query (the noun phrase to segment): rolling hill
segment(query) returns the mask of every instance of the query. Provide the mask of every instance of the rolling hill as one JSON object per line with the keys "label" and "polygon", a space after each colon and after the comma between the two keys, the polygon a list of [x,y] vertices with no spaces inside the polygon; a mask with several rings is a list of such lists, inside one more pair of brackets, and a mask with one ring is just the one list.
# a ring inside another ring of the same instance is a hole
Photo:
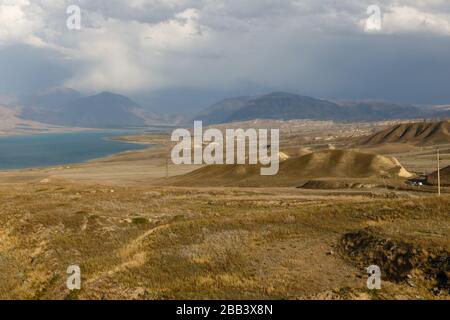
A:
{"label": "rolling hill", "polygon": [[375,178],[388,177],[393,178],[398,177],[407,178],[412,176],[395,158],[353,151],[341,150],[327,150],[308,154],[295,158],[290,158],[280,163],[280,169],[278,175],[274,176],[260,176],[260,165],[214,165],[206,166],[190,173],[169,179],[169,184],[191,186],[299,186],[309,179],[324,178]]}
{"label": "rolling hill", "polygon": [[24,120],[18,116],[19,111],[15,108],[7,107],[0,105],[0,136],[6,135],[25,134],[30,134],[44,132],[55,132],[63,130],[63,128],[34,121],[30,120]]}
{"label": "rolling hill", "polygon": [[[450,186],[450,166],[448,166],[440,170],[440,174],[441,184],[443,186]],[[438,180],[437,171],[431,174],[427,177],[427,181],[429,184],[436,185],[438,184]]]}
{"label": "rolling hill", "polygon": [[377,145],[391,143],[406,143],[416,145],[429,145],[450,143],[450,120],[435,122],[423,122],[399,124],[387,129],[366,137],[361,138],[357,143],[358,145],[365,146]]}

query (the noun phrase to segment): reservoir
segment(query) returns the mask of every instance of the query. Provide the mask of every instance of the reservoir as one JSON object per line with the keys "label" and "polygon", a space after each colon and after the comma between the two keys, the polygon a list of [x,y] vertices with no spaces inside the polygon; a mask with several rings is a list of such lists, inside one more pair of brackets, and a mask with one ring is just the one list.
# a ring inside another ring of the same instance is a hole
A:
{"label": "reservoir", "polygon": [[108,130],[106,131],[92,131],[44,134],[16,136],[0,137],[0,170],[5,170],[70,164],[83,162],[94,159],[125,151],[144,149],[149,147],[149,145],[136,144],[113,140],[111,140],[112,137],[137,133],[135,132],[116,130]]}

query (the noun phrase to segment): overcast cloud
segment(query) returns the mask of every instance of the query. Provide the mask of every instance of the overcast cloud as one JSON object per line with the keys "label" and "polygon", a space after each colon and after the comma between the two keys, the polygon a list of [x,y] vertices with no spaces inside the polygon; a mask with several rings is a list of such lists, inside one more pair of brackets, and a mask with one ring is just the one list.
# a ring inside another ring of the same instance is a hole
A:
{"label": "overcast cloud", "polygon": [[[88,94],[107,90],[129,95],[144,104],[160,110],[190,112],[228,95],[254,94],[274,90],[280,90],[329,98],[356,99],[367,98],[392,100],[422,104],[450,102],[450,0],[380,0],[376,1],[354,0],[106,0],[0,0],[0,95],[12,95],[33,92],[52,86],[69,86]],[[377,4],[383,12],[382,31],[366,31],[367,6]],[[73,3],[82,9],[81,31],[66,29],[66,8]]]}

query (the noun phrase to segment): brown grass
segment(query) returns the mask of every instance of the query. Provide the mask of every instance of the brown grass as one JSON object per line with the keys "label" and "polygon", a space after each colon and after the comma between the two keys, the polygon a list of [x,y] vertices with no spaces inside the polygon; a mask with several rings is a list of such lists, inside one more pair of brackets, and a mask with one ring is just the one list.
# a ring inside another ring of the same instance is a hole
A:
{"label": "brown grass", "polygon": [[[13,188],[1,187],[0,220],[0,271],[0,298],[41,299],[203,299],[207,298],[246,299],[371,298],[366,289],[364,270],[337,254],[336,248],[344,234],[370,226],[376,226],[381,234],[392,239],[400,239],[430,250],[434,248],[449,252],[450,198],[418,198],[390,200],[356,196],[341,197],[305,196],[300,190],[276,189],[189,189],[150,187],[108,187],[96,185],[52,184],[17,185]],[[443,298],[449,296],[433,294],[434,279],[418,281],[421,285],[413,288],[406,283],[387,282],[377,297],[388,298]],[[82,291],[70,292],[65,288],[66,268],[71,264],[80,264],[82,271]]]}

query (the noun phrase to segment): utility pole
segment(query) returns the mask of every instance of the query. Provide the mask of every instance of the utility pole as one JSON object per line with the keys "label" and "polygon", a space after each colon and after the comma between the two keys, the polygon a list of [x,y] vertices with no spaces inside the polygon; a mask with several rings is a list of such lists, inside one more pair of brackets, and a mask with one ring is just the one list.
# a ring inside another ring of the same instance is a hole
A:
{"label": "utility pole", "polygon": [[170,178],[169,177],[169,159],[167,156],[165,163],[166,179]]}
{"label": "utility pole", "polygon": [[441,196],[441,189],[440,172],[440,151],[441,150],[437,149],[437,171],[438,187],[438,195]]}

